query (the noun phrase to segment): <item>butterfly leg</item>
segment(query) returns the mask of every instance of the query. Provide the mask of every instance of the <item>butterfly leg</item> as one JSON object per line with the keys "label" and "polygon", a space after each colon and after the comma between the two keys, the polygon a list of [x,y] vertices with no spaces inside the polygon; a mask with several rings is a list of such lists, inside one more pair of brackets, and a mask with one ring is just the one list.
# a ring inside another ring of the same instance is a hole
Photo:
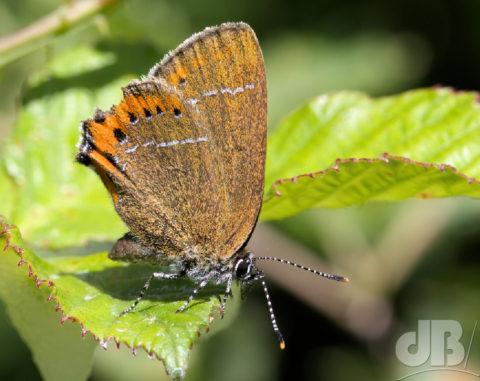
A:
{"label": "butterfly leg", "polygon": [[129,312],[136,307],[138,303],[142,300],[148,289],[153,278],[162,279],[176,279],[182,276],[180,275],[182,274],[173,274],[158,272],[154,272],[148,279],[144,285],[140,293],[132,305],[123,311],[121,312],[120,317],[121,316]]}
{"label": "butterfly leg", "polygon": [[231,292],[231,286],[233,278],[234,277],[230,276],[227,281],[227,284],[225,292],[223,298],[220,311],[220,316],[223,320],[225,308],[228,297],[231,296],[233,299],[233,296]]}
{"label": "butterfly leg", "polygon": [[187,300],[176,312],[177,313],[182,312],[193,299],[198,292],[206,286],[209,280],[209,278],[205,278],[207,279],[202,280],[200,284],[192,291],[192,293]]}

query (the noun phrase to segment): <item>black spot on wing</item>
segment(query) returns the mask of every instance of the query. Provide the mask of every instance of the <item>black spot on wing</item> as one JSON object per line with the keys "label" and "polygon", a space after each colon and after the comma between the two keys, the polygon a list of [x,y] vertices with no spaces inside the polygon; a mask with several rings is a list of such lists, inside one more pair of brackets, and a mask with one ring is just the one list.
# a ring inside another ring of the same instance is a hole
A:
{"label": "black spot on wing", "polygon": [[127,137],[125,133],[119,128],[115,128],[114,131],[114,135],[116,139],[119,143],[121,143],[125,141]]}
{"label": "black spot on wing", "polygon": [[134,113],[130,112],[128,112],[129,118],[131,124],[135,124],[137,123],[139,119],[138,118]]}
{"label": "black spot on wing", "polygon": [[91,160],[87,153],[83,152],[79,152],[78,154],[77,152],[76,158],[77,162],[81,163],[82,164],[88,166],[91,164]]}

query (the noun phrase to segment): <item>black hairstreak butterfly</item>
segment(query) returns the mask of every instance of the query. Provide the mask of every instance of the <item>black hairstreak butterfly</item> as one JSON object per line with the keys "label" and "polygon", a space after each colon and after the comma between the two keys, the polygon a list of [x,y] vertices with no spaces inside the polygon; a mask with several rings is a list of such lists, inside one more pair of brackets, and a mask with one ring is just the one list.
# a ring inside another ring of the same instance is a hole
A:
{"label": "black hairstreak butterfly", "polygon": [[174,265],[179,270],[174,273],[155,272],[148,279],[138,298],[123,314],[133,309],[145,294],[153,278],[172,279],[187,277],[198,283],[189,298],[177,312],[183,311],[198,292],[209,282],[226,285],[221,311],[222,317],[233,279],[245,283],[260,279],[264,289],[273,326],[282,350],[285,345],[277,325],[262,271],[256,265],[257,260],[273,260],[289,264],[331,279],[346,281],[343,277],[324,273],[273,257],[255,257],[246,247],[257,221],[261,206],[264,186],[267,122],[267,98],[266,79],[262,53],[253,30],[246,23],[227,23],[217,27],[208,28],[188,39],[151,69],[146,77],[132,82],[123,89],[124,99],[108,112],[99,110],[81,125],[82,133],[76,160],[92,167],[99,175],[112,196],[116,210],[131,231],[119,239],[109,253],[109,257],[116,260]]}

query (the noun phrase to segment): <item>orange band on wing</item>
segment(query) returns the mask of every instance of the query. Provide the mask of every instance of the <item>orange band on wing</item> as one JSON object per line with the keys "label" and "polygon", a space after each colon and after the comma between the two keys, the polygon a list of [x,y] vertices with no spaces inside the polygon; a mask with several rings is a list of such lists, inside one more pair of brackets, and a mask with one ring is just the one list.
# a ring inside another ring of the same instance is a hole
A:
{"label": "orange band on wing", "polygon": [[115,151],[114,147],[118,142],[115,137],[114,132],[115,127],[114,122],[114,118],[110,115],[103,123],[99,123],[92,121],[90,122],[89,127],[94,143],[98,150],[102,152],[107,152],[114,155]]}
{"label": "orange band on wing", "polygon": [[124,97],[120,104],[115,108],[115,113],[122,122],[128,125],[134,124],[139,119],[145,117],[145,110],[154,115],[155,111],[144,98],[143,96],[128,95]]}
{"label": "orange band on wing", "polygon": [[94,165],[96,171],[101,178],[106,187],[108,191],[111,195],[113,199],[115,206],[118,207],[119,200],[119,196],[115,185],[112,181],[111,179],[105,171],[95,163]]}
{"label": "orange band on wing", "polygon": [[121,104],[122,106],[122,103],[126,105],[126,107],[132,108],[136,108],[140,111],[144,108],[150,111],[149,109],[149,105],[145,100],[143,96],[141,96],[137,97],[133,95],[128,95],[130,96],[125,97]]}
{"label": "orange band on wing", "polygon": [[125,124],[132,124],[135,118],[144,118],[145,110],[148,110],[152,115],[158,112],[155,106],[159,106],[161,112],[166,112],[167,109],[171,112],[176,109],[182,110],[182,101],[177,97],[167,96],[162,99],[156,96],[151,95],[151,96],[146,95],[141,97],[137,97],[133,95],[127,95],[115,109],[115,113]]}
{"label": "orange band on wing", "polygon": [[97,151],[93,150],[89,152],[89,156],[92,160],[96,170],[99,172],[99,169],[102,169],[114,177],[121,178],[122,174],[107,158]]}
{"label": "orange band on wing", "polygon": [[199,54],[197,54],[195,59],[191,62],[192,67],[198,68],[205,65],[206,64],[206,60],[203,55]]}
{"label": "orange band on wing", "polygon": [[89,156],[92,160],[92,165],[94,166],[95,170],[101,178],[106,187],[108,191],[111,195],[116,206],[118,206],[119,198],[117,188],[113,182],[110,176],[121,176],[121,173],[106,158],[97,151],[94,150],[89,152]]}
{"label": "orange band on wing", "polygon": [[175,85],[177,85],[183,80],[185,80],[188,74],[186,69],[182,66],[177,66],[176,68],[176,72],[172,72],[168,78],[169,82]]}

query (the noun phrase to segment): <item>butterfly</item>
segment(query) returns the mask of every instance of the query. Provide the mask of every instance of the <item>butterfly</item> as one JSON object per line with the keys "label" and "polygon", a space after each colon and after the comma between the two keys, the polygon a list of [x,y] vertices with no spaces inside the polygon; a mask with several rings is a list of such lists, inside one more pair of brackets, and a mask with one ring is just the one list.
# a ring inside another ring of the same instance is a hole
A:
{"label": "butterfly", "polygon": [[265,69],[261,50],[254,31],[246,23],[227,23],[212,27],[190,37],[151,69],[147,76],[131,82],[123,90],[123,100],[107,112],[97,109],[93,117],[82,122],[77,161],[92,168],[99,175],[112,197],[116,211],[131,231],[117,241],[109,253],[110,259],[172,266],[176,272],[154,272],[148,279],[135,302],[121,314],[130,312],[144,296],[152,279],[175,279],[186,276],[197,284],[190,296],[177,312],[183,311],[198,292],[210,282],[226,285],[220,310],[222,318],[234,278],[244,284],[258,279],[263,285],[274,330],[282,348],[286,345],[277,325],[263,273],[256,265],[256,260],[274,260],[292,265],[332,279],[345,281],[345,278],[316,271],[279,258],[254,256],[246,246],[257,222],[262,203],[264,184],[267,125],[267,93]]}

